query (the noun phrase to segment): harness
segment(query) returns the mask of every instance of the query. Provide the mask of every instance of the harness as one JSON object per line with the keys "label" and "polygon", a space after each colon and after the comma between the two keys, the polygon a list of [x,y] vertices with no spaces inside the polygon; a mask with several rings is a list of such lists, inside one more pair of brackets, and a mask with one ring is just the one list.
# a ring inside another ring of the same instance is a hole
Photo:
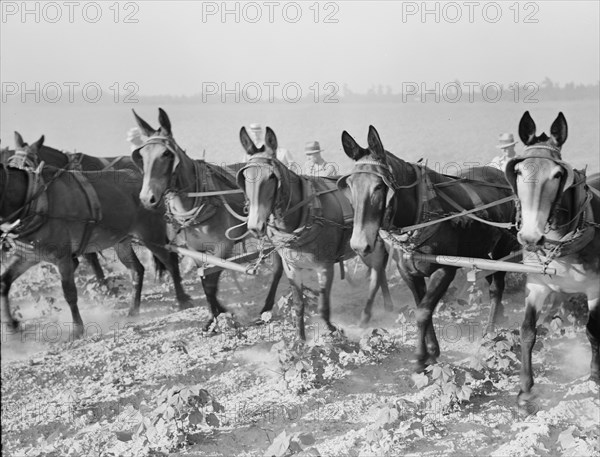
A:
{"label": "harness", "polygon": [[[379,233],[383,240],[398,245],[404,252],[411,252],[423,246],[441,227],[440,223],[462,217],[468,217],[472,219],[498,228],[507,229],[511,228],[513,224],[486,220],[473,214],[489,208],[513,201],[515,197],[509,196],[485,205],[478,194],[469,186],[462,184],[472,181],[465,178],[456,178],[452,181],[435,184],[431,180],[425,164],[405,163],[414,171],[415,177],[414,181],[407,185],[399,185],[394,178],[395,172],[390,165],[379,161],[367,158],[357,160],[352,171],[338,179],[338,187],[342,188],[347,187],[347,178],[356,173],[364,173],[373,174],[381,178],[388,189],[383,216]],[[397,191],[416,187],[417,195],[417,206],[414,225],[397,228],[393,224],[396,208],[391,202]],[[465,209],[444,192],[441,188],[452,185],[461,185],[469,197],[474,207],[470,209]],[[458,213],[444,214],[440,201],[441,199],[458,211]],[[507,186],[491,183],[475,182],[501,188],[508,188]]]}
{"label": "harness", "polygon": [[[350,231],[352,227],[353,212],[350,203],[343,198],[337,198],[343,212],[343,223],[340,224],[326,217],[321,199],[323,195],[338,191],[335,180],[324,178],[310,178],[306,176],[298,176],[294,174],[293,177],[300,180],[302,196],[300,201],[292,206],[292,194],[283,184],[286,180],[282,172],[283,166],[268,153],[259,153],[251,156],[246,165],[238,171],[236,178],[239,187],[245,190],[245,180],[244,171],[255,167],[259,174],[266,170],[277,177],[277,193],[274,199],[272,212],[267,227],[267,235],[277,249],[285,248],[300,249],[317,239],[326,224]],[[291,232],[285,232],[277,228],[275,224],[276,219],[282,220],[298,210],[302,210],[298,227]],[[341,255],[339,247],[337,257]]]}
{"label": "harness", "polygon": [[[175,156],[171,174],[167,188],[164,193],[166,210],[165,215],[168,222],[173,225],[178,233],[186,229],[203,225],[215,215],[219,207],[223,207],[238,220],[245,221],[245,217],[236,212],[226,200],[225,194],[239,193],[243,192],[237,189],[227,190],[219,190],[214,181],[214,174],[219,177],[232,188],[236,187],[230,175],[226,172],[201,160],[192,160],[193,166],[193,178],[194,184],[192,192],[177,188],[177,175],[176,170],[181,161],[181,156],[186,154],[171,136],[154,136],[149,138],[140,147],[133,151],[132,156],[135,162],[141,161],[139,150],[150,144],[161,144]],[[174,203],[181,194],[193,199],[192,208],[186,211],[178,211]],[[239,227],[240,226],[229,228],[228,232]],[[235,240],[243,239],[245,235]]]}
{"label": "harness", "polygon": [[[517,196],[517,175],[514,167],[522,161],[533,158],[550,160],[562,167],[566,174],[562,179],[561,186],[552,204],[546,225],[546,233],[551,231],[566,228],[566,234],[557,240],[546,240],[540,250],[544,252],[545,264],[549,264],[552,260],[582,251],[586,246],[592,242],[595,236],[595,230],[600,227],[595,221],[591,203],[595,189],[590,188],[586,183],[585,171],[576,170],[569,164],[562,160],[560,149],[548,144],[538,144],[526,147],[520,155],[507,161],[505,168],[505,173],[509,183]],[[571,191],[573,198],[571,203],[575,209],[574,214],[570,216],[568,221],[560,226],[556,225],[557,215],[562,209],[560,204],[567,190]],[[520,200],[517,198],[517,228],[520,228],[522,222]]]}
{"label": "harness", "polygon": [[[34,170],[28,167],[16,167],[26,172],[28,182],[25,201],[22,207],[12,213],[7,217],[0,220],[2,227],[2,240],[25,238],[39,230],[47,221],[49,217],[48,210],[48,198],[47,191],[51,184],[62,175],[66,173],[73,177],[85,196],[88,205],[89,217],[81,222],[85,224],[82,236],[77,250],[74,254],[78,256],[85,252],[95,225],[102,221],[102,215],[101,206],[96,191],[80,171],[58,168],[48,181],[44,181],[42,173],[45,163],[41,162]],[[8,188],[8,175],[7,171],[5,187]]]}

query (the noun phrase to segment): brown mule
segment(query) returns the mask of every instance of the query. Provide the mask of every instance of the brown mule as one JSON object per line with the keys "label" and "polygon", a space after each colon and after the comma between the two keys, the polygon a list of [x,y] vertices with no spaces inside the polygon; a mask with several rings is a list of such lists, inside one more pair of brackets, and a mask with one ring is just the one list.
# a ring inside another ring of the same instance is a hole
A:
{"label": "brown mule", "polygon": [[[139,312],[144,269],[134,252],[131,242],[132,236],[142,241],[167,268],[173,277],[177,299],[181,308],[190,307],[190,297],[182,290],[177,257],[164,248],[166,240],[166,227],[161,213],[144,209],[137,198],[141,187],[141,176],[137,172],[109,170],[96,172],[83,172],[69,171],[48,166],[38,171],[32,171],[14,168],[2,164],[0,179],[0,222],[10,225],[20,219],[20,223],[13,231],[20,247],[10,259],[5,271],[0,278],[0,293],[2,320],[13,327],[19,325],[10,312],[8,296],[12,283],[30,267],[42,261],[54,263],[59,268],[64,296],[71,309],[74,327],[74,336],[82,336],[83,324],[77,305],[77,292],[74,281],[74,271],[77,265],[76,256],[105,249],[114,246],[120,260],[129,268],[133,277],[134,291],[130,314]],[[16,145],[25,148],[28,154],[37,154],[43,143],[43,137],[31,146]]]}
{"label": "brown mule", "polygon": [[[375,128],[370,126],[368,136],[368,148],[362,148],[345,130],[342,135],[343,151],[356,162],[354,171],[340,179],[338,185],[349,190],[355,211],[353,235],[349,244],[360,254],[369,254],[381,239],[381,232],[402,250],[428,254],[485,258],[490,254],[494,260],[508,255],[516,244],[508,230],[463,217],[434,224],[414,230],[402,240],[392,235],[403,228],[435,219],[458,210],[450,201],[466,209],[507,198],[511,201],[482,212],[492,224],[509,225],[514,212],[510,188],[499,170],[488,167],[472,168],[461,178],[442,175],[421,165],[408,163],[385,150]],[[441,265],[419,260],[407,260],[401,255],[398,264],[401,275],[413,294],[417,307],[417,370],[422,371],[428,363],[435,363],[440,352],[432,318],[435,308],[454,278],[457,267]],[[497,323],[502,316],[502,299],[505,272],[495,272],[489,280],[492,305],[489,318],[490,324]],[[430,278],[429,285],[425,281],[426,276]]]}
{"label": "brown mule", "polygon": [[[190,197],[186,193],[194,192],[235,191],[237,186],[233,172],[240,164],[223,167],[211,164],[204,161],[191,159],[176,142],[172,134],[171,123],[165,111],[159,108],[159,130],[154,129],[134,112],[135,119],[148,141],[132,153],[132,158],[144,175],[142,188],[139,195],[142,203],[145,207],[152,209],[165,202],[167,216],[176,229],[178,238],[190,249],[200,252],[207,252],[225,259],[231,257],[234,247],[242,245],[242,237],[229,238],[226,234],[238,231],[245,231],[244,198],[241,193],[230,193],[224,196]],[[222,272],[218,271],[202,278],[202,283],[212,316],[206,326],[207,330],[216,316],[227,311],[221,304],[217,297],[219,279]],[[280,257],[273,254],[273,278],[261,313],[272,309],[276,292],[283,270]]]}

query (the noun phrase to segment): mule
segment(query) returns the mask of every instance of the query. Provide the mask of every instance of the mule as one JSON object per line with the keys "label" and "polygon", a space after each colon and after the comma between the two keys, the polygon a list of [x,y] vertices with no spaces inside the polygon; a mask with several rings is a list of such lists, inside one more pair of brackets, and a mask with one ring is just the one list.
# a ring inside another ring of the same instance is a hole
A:
{"label": "mule", "polygon": [[[15,157],[15,150],[12,150],[7,147],[0,150],[0,161],[14,166],[36,168],[41,161],[48,165],[71,170],[88,171],[98,171],[109,168],[118,169],[128,169],[137,171],[137,168],[129,156],[120,156],[104,158],[91,156],[81,153],[67,153],[43,144],[35,156],[28,155],[21,147],[18,157]],[[106,279],[98,258],[98,253],[89,253],[82,255],[90,265],[99,284],[106,284]],[[157,272],[161,276],[165,269],[158,259],[154,258]],[[15,132],[16,141],[22,145],[26,145],[19,133]]]}
{"label": "mule", "polygon": [[[203,197],[188,197],[189,192],[224,191],[232,191],[238,189],[233,172],[240,164],[223,167],[190,158],[176,142],[172,133],[171,123],[166,112],[159,107],[159,129],[153,128],[133,111],[137,123],[142,132],[148,139],[144,145],[132,152],[132,159],[143,173],[143,184],[139,195],[142,203],[146,208],[153,209],[164,202],[168,218],[175,228],[177,237],[187,248],[201,252],[207,252],[225,259],[231,257],[234,247],[242,243],[242,236],[234,233],[245,231],[244,198],[241,193],[232,193]],[[222,270],[202,277],[202,284],[212,314],[205,328],[209,328],[216,316],[227,311],[217,298],[218,285]],[[269,311],[273,308],[276,291],[283,272],[281,261],[278,255],[273,255],[273,278],[261,313]]]}
{"label": "mule", "polygon": [[[385,150],[376,129],[370,125],[368,136],[368,148],[362,148],[345,130],[341,136],[345,154],[357,163],[351,173],[340,178],[338,186],[349,191],[354,209],[354,228],[349,245],[360,255],[369,255],[385,234],[387,240],[402,251],[439,255],[500,259],[509,254],[516,243],[508,231],[514,208],[510,201],[476,213],[475,219],[463,216],[435,223],[435,219],[452,212],[457,213],[457,208],[468,209],[509,197],[512,193],[501,172],[490,167],[473,168],[459,178],[440,174],[422,165],[408,163]],[[436,306],[455,277],[457,267],[437,264],[415,258],[409,259],[399,255],[398,267],[401,275],[411,291],[417,305],[417,345],[416,350],[417,370],[421,371],[429,364],[435,363],[440,351],[432,320]],[[498,323],[503,317],[502,298],[505,272],[497,272],[487,278],[490,285],[489,295],[492,304],[488,321]],[[401,237],[392,235],[400,230],[425,222],[432,222]],[[429,284],[424,283],[426,276],[430,278]],[[492,225],[482,222],[486,218]]]}
{"label": "mule", "polygon": [[[10,312],[8,296],[12,283],[22,274],[40,261],[49,261],[56,265],[60,273],[63,292],[71,311],[74,327],[74,338],[83,334],[83,322],[79,313],[74,276],[78,255],[102,250],[114,246],[118,257],[131,272],[134,288],[129,314],[133,315],[139,312],[144,269],[132,248],[131,237],[137,237],[165,265],[173,279],[180,308],[190,307],[190,298],[182,289],[177,256],[165,249],[166,229],[161,212],[149,211],[142,207],[138,197],[142,179],[138,172],[110,170],[94,172],[81,172],[46,166],[35,171],[11,167],[3,164],[0,176],[0,222],[11,225],[18,220],[22,221],[12,232],[17,238],[19,249],[10,259],[0,278],[0,293],[2,320],[15,329],[19,325]],[[44,142],[44,136],[31,145],[17,144],[18,148],[24,148],[28,155],[37,155]]]}
{"label": "mule", "polygon": [[[330,331],[336,330],[330,319],[330,294],[333,281],[335,263],[351,258],[356,255],[350,247],[349,240],[352,229],[352,209],[347,199],[335,184],[336,180],[324,178],[312,178],[297,175],[276,159],[277,139],[274,131],[267,126],[264,146],[257,148],[243,127],[240,132],[240,140],[251,160],[237,174],[238,185],[246,194],[249,206],[247,225],[249,230],[259,237],[268,236],[283,259],[284,270],[292,286],[294,302],[296,306],[296,325],[299,339],[305,340],[304,312],[305,302],[302,292],[301,269],[316,270],[320,289],[318,306],[321,317]],[[391,307],[391,300],[385,275],[387,256],[383,243],[379,243],[370,255],[360,255],[366,264],[372,268],[368,302],[369,310],[377,290],[381,285],[386,307]]]}
{"label": "mule", "polygon": [[517,156],[506,163],[505,174],[519,200],[518,227],[518,239],[524,249],[523,256],[526,263],[540,264],[556,269],[557,275],[528,274],[524,319],[521,328],[522,363],[518,404],[525,409],[532,398],[531,390],[533,385],[532,352],[536,339],[536,323],[546,298],[551,292],[586,293],[588,304],[588,319],[586,331],[591,347],[590,379],[600,383],[600,308],[598,304],[600,293],[600,174],[595,174],[586,180],[585,173],[576,170],[562,159],[561,149],[568,137],[568,127],[564,115],[560,112],[551,126],[549,136],[544,133],[536,136],[536,126],[529,112],[525,112],[519,123],[519,135],[526,148]]}

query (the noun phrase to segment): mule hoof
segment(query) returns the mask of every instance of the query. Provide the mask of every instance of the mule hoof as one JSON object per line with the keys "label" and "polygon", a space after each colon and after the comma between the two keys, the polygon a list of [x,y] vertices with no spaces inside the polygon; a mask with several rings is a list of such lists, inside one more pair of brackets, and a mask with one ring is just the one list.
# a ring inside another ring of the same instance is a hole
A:
{"label": "mule hoof", "polygon": [[83,325],[74,325],[73,330],[73,339],[79,339],[83,337],[84,335],[84,329]]}
{"label": "mule hoof", "polygon": [[489,325],[494,326],[492,325],[500,326],[504,326],[509,323],[509,318],[503,313],[499,315],[497,315],[494,319],[494,321],[489,323]]}
{"label": "mule hoof", "polygon": [[131,317],[138,316],[140,312],[139,309],[140,308],[133,307],[131,308],[130,308],[128,312],[128,316]]}
{"label": "mule hoof", "polygon": [[539,407],[535,401],[535,395],[530,392],[526,392],[520,391],[517,398],[517,403],[519,415],[524,418],[535,415],[539,411]]}
{"label": "mule hoof", "polygon": [[362,328],[366,328],[371,319],[371,315],[369,314],[367,314],[363,311],[361,318],[359,322],[359,326]]}
{"label": "mule hoof", "polygon": [[5,329],[15,331],[19,330],[20,324],[19,326],[19,321],[18,321],[14,319],[10,316],[2,315],[1,319],[0,317],[0,321],[2,324],[2,328],[7,328]]}
{"label": "mule hoof", "polygon": [[423,373],[427,367],[426,359],[417,358],[417,360],[415,363],[415,372],[418,373]]}
{"label": "mule hoof", "polygon": [[190,299],[187,300],[179,301],[179,310],[182,311],[184,310],[193,308],[195,306],[192,300]]}
{"label": "mule hoof", "polygon": [[[437,356],[433,355],[428,355],[430,356],[426,359],[425,364],[426,366],[435,365],[437,362]],[[439,354],[438,355],[439,357]]]}

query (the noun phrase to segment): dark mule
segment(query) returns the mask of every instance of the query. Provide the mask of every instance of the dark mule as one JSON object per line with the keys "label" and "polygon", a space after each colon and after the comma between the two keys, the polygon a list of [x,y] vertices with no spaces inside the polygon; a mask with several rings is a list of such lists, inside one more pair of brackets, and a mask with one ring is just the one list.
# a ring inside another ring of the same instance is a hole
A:
{"label": "dark mule", "polygon": [[[225,259],[231,257],[236,243],[241,243],[242,237],[234,235],[237,230],[245,232],[244,211],[245,200],[242,193],[237,193],[204,197],[190,197],[186,194],[192,192],[229,191],[238,189],[231,167],[220,167],[201,160],[192,160],[176,142],[172,134],[170,121],[166,113],[159,107],[159,120],[160,128],[156,130],[134,112],[135,118],[141,130],[148,138],[147,142],[132,154],[133,160],[144,173],[143,184],[140,194],[141,203],[148,208],[155,208],[164,201],[168,218],[177,231],[177,237],[190,249],[200,252],[207,252]],[[206,327],[208,328],[216,316],[227,311],[217,299],[218,283],[222,271],[202,276],[202,283],[212,316]],[[273,255],[274,275],[262,312],[272,310],[276,292],[283,270],[279,256]],[[227,233],[233,234],[234,241],[228,237]]]}
{"label": "dark mule", "polygon": [[[105,249],[114,246],[119,258],[133,275],[134,291],[130,314],[136,314],[139,310],[144,269],[133,250],[130,238],[135,237],[142,241],[167,268],[173,277],[177,298],[181,307],[188,307],[190,298],[184,292],[181,286],[177,257],[164,248],[166,240],[166,226],[161,213],[144,209],[137,198],[141,187],[140,172],[110,170],[95,172],[77,172],[48,166],[36,171],[14,168],[3,164],[0,179],[0,220],[5,227],[17,220],[22,221],[14,230],[19,247],[9,262],[0,278],[2,320],[16,328],[18,324],[10,313],[8,294],[12,283],[29,268],[42,260],[54,263],[60,272],[64,295],[71,309],[74,325],[74,336],[81,336],[83,329],[83,323],[77,307],[77,293],[73,276],[77,263],[76,256]],[[31,156],[35,156],[43,143],[43,137],[31,146],[19,145]]]}
{"label": "dark mule", "polygon": [[[352,209],[348,200],[337,188],[335,180],[324,178],[310,178],[297,175],[276,159],[277,140],[273,130],[266,128],[265,145],[258,150],[243,127],[240,133],[240,140],[245,150],[251,157],[247,165],[239,171],[237,177],[240,188],[244,189],[249,203],[248,228],[259,237],[268,236],[283,259],[284,269],[292,286],[296,312],[298,336],[305,340],[304,313],[305,303],[302,292],[302,279],[299,270],[306,269],[316,270],[320,287],[319,302],[319,311],[329,330],[336,330],[330,321],[330,296],[335,263],[356,256],[348,244],[352,228]],[[387,304],[391,303],[385,272],[387,256],[383,243],[379,243],[369,255],[361,255],[366,264],[372,267],[368,312],[380,284]]]}
{"label": "dark mule", "polygon": [[536,338],[536,323],[546,297],[552,292],[583,293],[587,295],[589,315],[587,325],[587,334],[591,347],[591,379],[600,382],[600,359],[599,355],[600,333],[600,235],[600,174],[595,174],[586,180],[585,173],[573,169],[561,156],[561,148],[567,138],[568,127],[565,118],[561,112],[551,126],[549,137],[544,133],[536,137],[536,126],[529,112],[525,112],[519,124],[519,135],[526,147],[521,154],[506,163],[506,176],[520,202],[517,222],[519,226],[518,240],[524,247],[524,262],[546,265],[557,270],[557,275],[528,274],[525,315],[521,330],[522,356],[521,383],[518,401],[520,406],[526,407],[532,396],[533,377],[531,357]]}
{"label": "dark mule", "polygon": [[[428,254],[485,258],[498,259],[510,253],[515,242],[508,231],[463,216],[417,229],[401,237],[395,235],[400,229],[433,220],[449,213],[456,213],[458,206],[469,209],[510,196],[511,191],[500,171],[489,167],[473,168],[461,179],[440,174],[422,165],[408,163],[385,150],[375,128],[370,126],[368,137],[368,148],[362,148],[345,130],[342,135],[343,151],[356,162],[354,171],[340,179],[338,185],[342,188],[348,187],[354,208],[354,228],[350,244],[355,251],[362,255],[370,254],[381,238],[380,232],[402,251]],[[416,352],[418,370],[424,369],[427,363],[435,363],[440,352],[432,321],[435,308],[455,276],[457,267],[440,265],[416,259],[408,260],[401,256],[398,265],[401,275],[413,294],[417,307],[418,338]],[[497,272],[488,278],[491,299],[490,322],[498,322],[503,315],[502,300],[505,272]],[[513,216],[513,204],[509,202],[475,213],[480,217],[508,226]],[[426,276],[431,278],[427,287],[425,282]]]}
{"label": "dark mule", "polygon": [[[123,169],[128,169],[137,171],[137,168],[129,156],[122,156],[103,158],[91,156],[81,153],[68,153],[42,144],[36,156],[27,156],[26,151],[20,150],[19,157],[14,157],[16,151],[6,148],[0,150],[0,162],[20,167],[28,166],[35,169],[40,161],[50,166],[72,170],[87,171],[98,171],[110,168],[118,170]],[[83,255],[92,268],[93,272],[100,284],[106,284],[105,276],[100,264],[97,253],[89,253]],[[156,270],[161,274],[165,267],[155,258]],[[17,132],[19,144],[25,144],[20,136]]]}

